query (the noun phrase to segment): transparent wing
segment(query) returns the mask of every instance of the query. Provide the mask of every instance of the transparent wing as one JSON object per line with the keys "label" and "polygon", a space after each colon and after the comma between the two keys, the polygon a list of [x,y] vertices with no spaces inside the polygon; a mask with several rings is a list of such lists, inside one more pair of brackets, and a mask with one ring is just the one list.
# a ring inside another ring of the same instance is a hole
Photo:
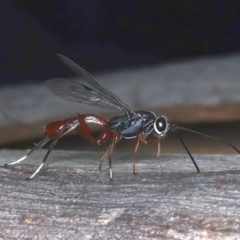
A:
{"label": "transparent wing", "polygon": [[75,77],[67,79],[60,78],[56,78],[48,80],[46,84],[51,91],[58,96],[59,96],[68,101],[78,102],[94,106],[99,106],[101,107],[119,111],[123,111],[127,113],[131,112],[133,114],[137,114],[121,100],[109,90],[105,86],[99,82],[90,74],[71,60],[66,57],[62,55],[57,54],[61,61],[62,61],[75,73]]}

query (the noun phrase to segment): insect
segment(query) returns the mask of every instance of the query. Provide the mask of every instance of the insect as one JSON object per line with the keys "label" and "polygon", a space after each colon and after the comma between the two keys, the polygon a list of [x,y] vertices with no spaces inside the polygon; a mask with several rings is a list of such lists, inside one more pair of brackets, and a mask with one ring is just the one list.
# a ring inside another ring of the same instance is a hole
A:
{"label": "insect", "polygon": [[[121,112],[121,114],[114,117],[107,121],[100,117],[93,114],[82,114],[77,113],[67,119],[62,120],[50,123],[46,125],[44,131],[46,137],[39,142],[24,156],[16,161],[4,165],[7,166],[17,164],[25,159],[36,150],[40,149],[49,142],[51,141],[46,154],[43,159],[41,164],[36,170],[28,179],[31,179],[38,173],[45,163],[49,155],[61,138],[72,130],[76,130],[79,135],[91,142],[100,145],[108,141],[111,142],[100,160],[99,171],[104,160],[108,158],[109,162],[109,169],[110,179],[113,179],[111,159],[116,145],[122,138],[128,139],[137,138],[133,159],[132,172],[136,174],[136,163],[140,142],[148,143],[146,139],[151,134],[156,137],[157,145],[157,158],[159,161],[161,149],[160,146],[160,141],[165,138],[169,130],[174,131],[188,154],[198,172],[201,172],[192,155],[188,149],[181,136],[179,131],[186,131],[201,135],[218,141],[228,145],[240,154],[238,149],[230,143],[225,141],[196,131],[181,127],[170,122],[166,116],[161,116],[157,117],[152,111],[135,111],[132,109],[108,89],[85,70],[63,55],[57,55],[61,61],[73,71],[76,77],[68,79],[63,79],[57,78],[48,80],[46,84],[53,93],[68,101],[78,102],[89,105],[102,107]],[[92,123],[103,126],[103,130],[97,138],[94,138],[87,124]]]}

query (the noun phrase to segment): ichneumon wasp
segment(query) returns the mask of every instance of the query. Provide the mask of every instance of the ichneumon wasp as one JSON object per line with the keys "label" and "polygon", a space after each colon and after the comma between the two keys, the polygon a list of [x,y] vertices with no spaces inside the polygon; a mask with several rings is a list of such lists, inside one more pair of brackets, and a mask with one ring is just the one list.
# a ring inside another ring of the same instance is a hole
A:
{"label": "ichneumon wasp", "polygon": [[[44,131],[46,137],[39,142],[24,156],[16,161],[4,165],[13,165],[22,161],[28,157],[32,153],[36,150],[40,149],[46,144],[51,141],[46,154],[38,168],[28,179],[32,179],[41,169],[52,151],[60,139],[70,131],[76,130],[80,136],[93,143],[100,145],[110,140],[110,144],[101,159],[99,169],[100,170],[104,160],[108,158],[109,162],[110,179],[112,179],[112,171],[111,160],[116,144],[123,138],[128,139],[137,138],[137,142],[134,151],[132,170],[133,173],[136,173],[136,161],[138,149],[141,142],[147,143],[147,137],[152,134],[156,137],[157,145],[157,159],[160,160],[160,142],[167,134],[169,130],[174,131],[188,154],[198,173],[200,170],[182,138],[180,134],[181,131],[186,131],[201,135],[218,141],[228,145],[240,154],[238,149],[230,143],[209,135],[185,128],[179,126],[170,122],[166,116],[161,116],[157,117],[152,111],[135,111],[126,104],[102,84],[90,74],[71,60],[62,55],[57,55],[62,62],[74,72],[75,78],[65,79],[56,78],[48,80],[46,84],[53,93],[68,101],[78,102],[94,106],[102,107],[120,112],[121,114],[106,121],[102,118],[93,114],[82,114],[76,113],[70,118],[50,123],[45,126]],[[104,128],[98,137],[94,138],[87,124],[92,123],[100,125]]]}

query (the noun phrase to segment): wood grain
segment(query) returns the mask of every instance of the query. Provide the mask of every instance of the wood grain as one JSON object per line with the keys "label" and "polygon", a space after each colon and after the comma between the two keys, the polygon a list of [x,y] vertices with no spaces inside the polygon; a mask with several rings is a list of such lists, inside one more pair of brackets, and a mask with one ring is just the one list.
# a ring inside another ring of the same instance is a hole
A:
{"label": "wood grain", "polygon": [[[36,169],[36,164],[40,164],[45,149],[36,153],[22,165],[12,167],[8,169],[0,168],[1,185],[0,206],[0,237],[6,239],[144,239],[236,239],[240,237],[240,227],[239,222],[240,206],[240,160],[238,155],[196,155],[195,159],[203,173],[198,175],[187,155],[175,154],[166,154],[161,156],[162,172],[159,172],[159,166],[154,154],[139,154],[139,160],[137,166],[139,174],[131,175],[131,153],[115,153],[113,161],[114,181],[109,181],[107,164],[105,163],[102,171],[98,171],[98,160],[102,153],[97,152],[89,152],[55,151],[50,157],[48,163],[36,178],[30,181],[24,179]],[[15,160],[25,154],[25,151],[13,151],[1,150],[0,159],[1,164]]]}

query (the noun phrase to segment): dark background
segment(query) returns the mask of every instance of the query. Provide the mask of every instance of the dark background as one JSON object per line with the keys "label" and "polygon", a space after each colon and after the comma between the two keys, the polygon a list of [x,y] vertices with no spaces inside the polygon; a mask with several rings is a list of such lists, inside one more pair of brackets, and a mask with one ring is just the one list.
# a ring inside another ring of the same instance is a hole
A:
{"label": "dark background", "polygon": [[188,0],[178,1],[143,1],[135,0],[127,1],[93,0],[89,1],[73,0],[69,1],[65,0],[14,0],[0,2],[0,14],[1,18],[0,25],[1,34],[0,41],[0,82],[5,83],[38,80],[64,75],[65,71],[55,56],[55,52],[66,55],[91,72],[115,69],[136,67],[176,60],[208,55],[237,52],[240,48],[240,1],[222,1],[212,0],[192,1]]}

